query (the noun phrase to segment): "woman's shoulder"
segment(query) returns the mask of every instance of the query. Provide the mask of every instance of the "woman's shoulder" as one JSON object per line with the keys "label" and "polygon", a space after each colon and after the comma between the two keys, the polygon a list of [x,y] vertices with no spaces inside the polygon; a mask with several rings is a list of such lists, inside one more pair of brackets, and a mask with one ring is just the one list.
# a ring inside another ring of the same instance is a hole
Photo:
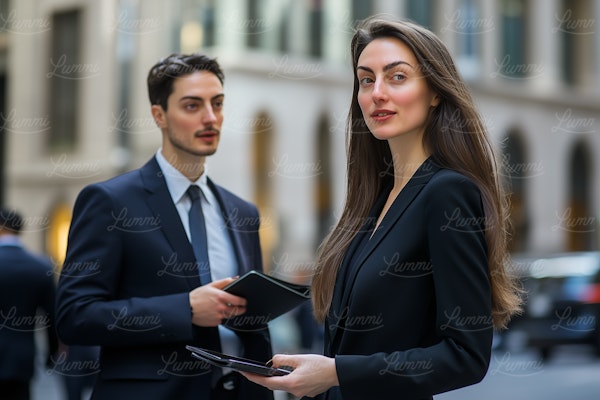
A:
{"label": "woman's shoulder", "polygon": [[437,204],[439,202],[452,202],[452,199],[464,198],[466,197],[476,199],[481,198],[481,192],[478,186],[473,179],[458,171],[446,168],[441,168],[433,175],[423,190],[423,194]]}
{"label": "woman's shoulder", "polygon": [[429,182],[429,186],[433,188],[446,187],[470,187],[477,188],[477,186],[473,180],[464,174],[455,170],[450,169],[446,168],[441,168],[434,173]]}

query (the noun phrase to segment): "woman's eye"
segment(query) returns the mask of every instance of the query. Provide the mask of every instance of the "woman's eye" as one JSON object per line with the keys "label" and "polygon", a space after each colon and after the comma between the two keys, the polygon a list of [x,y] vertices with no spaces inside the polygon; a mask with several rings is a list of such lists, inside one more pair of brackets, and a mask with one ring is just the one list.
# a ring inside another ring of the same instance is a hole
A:
{"label": "woman's eye", "polygon": [[401,81],[407,78],[406,77],[406,76],[402,74],[398,73],[397,73],[392,76],[392,79],[397,81]]}
{"label": "woman's eye", "polygon": [[359,81],[361,85],[364,85],[372,83],[373,80],[369,77],[363,77],[362,79],[361,77]]}

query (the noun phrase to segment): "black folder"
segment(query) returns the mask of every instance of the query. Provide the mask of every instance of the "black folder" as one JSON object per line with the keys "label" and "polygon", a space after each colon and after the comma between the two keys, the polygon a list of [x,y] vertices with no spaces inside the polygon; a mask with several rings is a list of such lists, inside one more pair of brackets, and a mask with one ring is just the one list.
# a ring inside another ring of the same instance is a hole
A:
{"label": "black folder", "polygon": [[239,316],[224,321],[223,325],[227,326],[233,329],[237,327],[263,325],[300,305],[305,301],[310,299],[310,286],[294,284],[265,274],[254,270],[251,270],[224,288],[224,290],[237,296],[244,297],[247,301],[246,312]]}
{"label": "black folder", "polygon": [[228,355],[217,352],[188,345],[186,348],[191,351],[192,356],[208,363],[208,364],[223,368],[230,368],[234,370],[252,373],[267,376],[283,376],[288,374],[293,370],[289,367],[277,368],[270,366],[270,362],[264,363],[257,361]]}

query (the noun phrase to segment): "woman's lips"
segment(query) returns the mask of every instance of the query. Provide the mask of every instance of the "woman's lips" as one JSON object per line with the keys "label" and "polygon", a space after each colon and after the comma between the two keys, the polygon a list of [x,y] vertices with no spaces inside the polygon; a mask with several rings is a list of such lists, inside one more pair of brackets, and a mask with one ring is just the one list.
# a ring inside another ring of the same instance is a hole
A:
{"label": "woman's lips", "polygon": [[378,122],[383,122],[393,117],[396,114],[392,111],[388,110],[377,110],[371,114],[371,119]]}

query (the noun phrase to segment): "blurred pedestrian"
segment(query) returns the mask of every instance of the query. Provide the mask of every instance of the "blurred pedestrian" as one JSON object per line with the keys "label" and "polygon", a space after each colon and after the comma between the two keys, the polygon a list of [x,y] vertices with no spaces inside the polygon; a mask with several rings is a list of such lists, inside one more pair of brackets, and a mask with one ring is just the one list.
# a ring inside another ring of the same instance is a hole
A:
{"label": "blurred pedestrian", "polygon": [[273,365],[294,367],[288,376],[268,378],[245,374],[249,379],[272,389],[285,390],[298,396],[323,394],[324,399],[364,400],[379,399],[432,399],[433,395],[476,383],[485,376],[490,360],[493,329],[503,327],[520,304],[517,288],[506,272],[505,198],[499,185],[494,155],[482,121],[446,47],[433,33],[415,24],[386,17],[374,17],[367,20],[357,29],[351,43],[354,78],[354,87],[348,125],[348,182],[345,206],[338,223],[321,247],[313,280],[313,302],[317,319],[325,322],[325,355],[275,355]]}
{"label": "blurred pedestrian", "polygon": [[0,398],[4,400],[24,400],[30,398],[30,384],[35,372],[36,351],[36,332],[43,332],[47,342],[45,346],[48,353],[45,358],[47,367],[56,353],[58,345],[54,322],[55,286],[52,262],[27,250],[20,239],[20,235],[23,225],[23,218],[16,210],[8,208],[0,208]]}

